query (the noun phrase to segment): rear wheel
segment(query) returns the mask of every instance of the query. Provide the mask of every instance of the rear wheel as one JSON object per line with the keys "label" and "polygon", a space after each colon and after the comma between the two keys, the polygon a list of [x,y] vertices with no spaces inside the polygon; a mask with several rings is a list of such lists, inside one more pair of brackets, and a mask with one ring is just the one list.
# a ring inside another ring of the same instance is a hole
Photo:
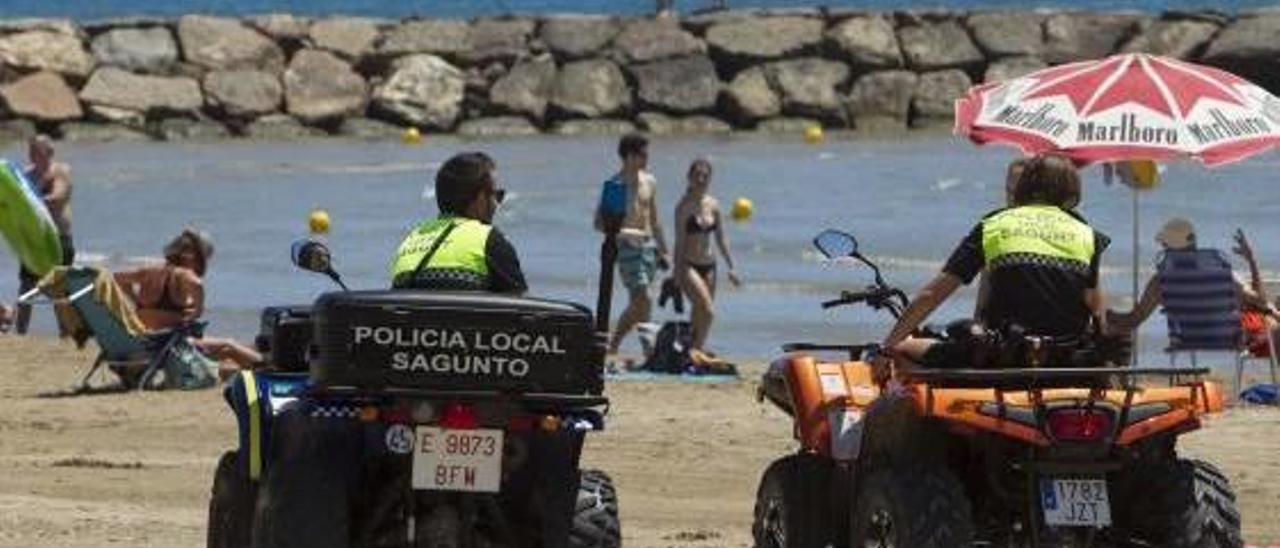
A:
{"label": "rear wheel", "polygon": [[827,496],[830,491],[830,464],[820,457],[800,454],[788,456],[773,462],[762,475],[755,505],[752,531],[755,548],[824,548],[834,537],[828,518],[830,514]]}
{"label": "rear wheel", "polygon": [[1179,459],[1171,462],[1150,465],[1148,469],[1133,474],[1129,479],[1126,490],[1126,517],[1121,524],[1142,540],[1152,545],[1170,548],[1237,548],[1243,545],[1240,528],[1240,517],[1236,507],[1235,496],[1226,477],[1214,466],[1204,461]]}
{"label": "rear wheel", "polygon": [[619,548],[621,544],[620,525],[617,494],[610,477],[606,473],[596,470],[583,470],[580,475],[580,479],[569,543],[569,548]]}
{"label": "rear wheel", "polygon": [[948,470],[928,467],[870,469],[860,478],[857,498],[851,519],[852,531],[850,545],[854,547],[897,548],[956,548],[969,546],[974,536],[970,505],[961,483]]}
{"label": "rear wheel", "polygon": [[237,452],[226,452],[220,459],[216,469],[209,506],[207,533],[207,548],[249,548],[251,535],[255,498],[253,485],[240,465]]}

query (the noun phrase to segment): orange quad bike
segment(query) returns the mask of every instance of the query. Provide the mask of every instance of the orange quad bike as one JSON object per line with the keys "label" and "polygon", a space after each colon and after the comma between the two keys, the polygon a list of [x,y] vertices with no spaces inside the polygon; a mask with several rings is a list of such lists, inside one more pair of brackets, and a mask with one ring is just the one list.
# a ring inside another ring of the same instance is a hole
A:
{"label": "orange quad bike", "polygon": [[[1225,548],[1242,546],[1234,493],[1222,472],[1207,462],[1178,457],[1176,438],[1200,427],[1203,417],[1224,409],[1221,385],[1203,379],[1208,369],[1116,368],[1099,348],[1077,340],[1069,352],[1045,353],[1066,343],[1043,338],[1025,337],[1003,343],[1021,349],[1021,368],[931,369],[903,367],[879,380],[870,364],[878,346],[790,343],[764,376],[759,395],[793,417],[798,450],[773,462],[762,475],[755,506],[753,532],[756,548],[881,547],[927,548],[990,547],[1100,547]],[[886,285],[877,267],[858,253],[856,239],[842,232],[825,230],[813,242],[830,259],[851,258],[870,266],[875,274],[875,284],[823,304],[824,308],[861,303],[899,315],[908,303],[904,292]],[[847,352],[847,361],[823,361],[812,354],[822,352]]]}

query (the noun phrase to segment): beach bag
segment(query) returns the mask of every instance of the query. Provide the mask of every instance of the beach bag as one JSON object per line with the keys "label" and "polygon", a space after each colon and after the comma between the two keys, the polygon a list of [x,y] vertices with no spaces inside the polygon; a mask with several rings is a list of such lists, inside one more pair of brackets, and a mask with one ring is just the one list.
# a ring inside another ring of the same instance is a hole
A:
{"label": "beach bag", "polygon": [[1273,384],[1256,384],[1242,391],[1239,396],[1241,401],[1252,404],[1267,405],[1275,405],[1280,404],[1280,386]]}
{"label": "beach bag", "polygon": [[659,373],[682,374],[691,362],[690,351],[692,344],[692,327],[688,321],[667,321],[660,328],[654,341],[653,352],[642,367],[643,370]]}
{"label": "beach bag", "polygon": [[218,362],[209,358],[187,340],[183,339],[174,343],[168,354],[162,367],[164,374],[162,387],[189,390],[208,388],[216,385],[218,381],[217,376]]}

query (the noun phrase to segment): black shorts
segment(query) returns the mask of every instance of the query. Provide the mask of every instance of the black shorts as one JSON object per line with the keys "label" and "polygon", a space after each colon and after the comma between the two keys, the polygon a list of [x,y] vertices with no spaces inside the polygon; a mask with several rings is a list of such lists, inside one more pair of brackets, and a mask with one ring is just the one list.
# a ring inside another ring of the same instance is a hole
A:
{"label": "black shorts", "polygon": [[[60,235],[59,238],[62,250],[62,255],[60,265],[65,266],[69,266],[74,263],[75,254],[75,250],[73,241],[71,235]],[[34,287],[41,277],[29,271],[24,267],[20,267],[19,275],[20,293],[25,293]]]}

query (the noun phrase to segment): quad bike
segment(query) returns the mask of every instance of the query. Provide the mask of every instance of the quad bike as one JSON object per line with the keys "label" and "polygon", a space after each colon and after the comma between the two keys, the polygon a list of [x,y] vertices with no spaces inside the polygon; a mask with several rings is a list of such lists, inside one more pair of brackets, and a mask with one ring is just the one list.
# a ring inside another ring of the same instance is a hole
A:
{"label": "quad bike", "polygon": [[[764,377],[760,394],[792,417],[799,450],[773,462],[762,475],[755,508],[753,531],[756,548],[880,547],[945,548],[976,546],[1011,547],[1131,546],[1216,548],[1241,547],[1240,520],[1228,479],[1210,463],[1178,457],[1176,437],[1200,427],[1203,416],[1223,410],[1221,385],[1202,379],[1207,370],[1139,369],[1109,367],[1104,356],[1079,348],[1055,358],[1074,367],[1040,367],[1060,364],[1041,352],[1055,341],[1027,336],[1017,341],[1025,367],[1002,369],[929,369],[902,367],[882,375],[869,364],[877,345],[790,344]],[[829,259],[853,258],[873,268],[875,284],[823,304],[824,308],[860,303],[899,315],[908,303],[904,292],[886,285],[877,267],[858,253],[856,239],[839,231],[825,231],[814,242]],[[848,361],[822,361],[811,354],[823,351],[846,352]]]}
{"label": "quad bike", "polygon": [[585,433],[604,428],[603,343],[589,310],[571,303],[480,293],[414,291],[348,291],[331,266],[328,249],[317,241],[295,243],[293,262],[304,269],[329,274],[344,290],[323,294],[313,305],[264,309],[259,346],[274,372],[242,372],[227,385],[226,398],[239,423],[239,447],[222,455],[215,475],[209,511],[208,546],[220,548],[345,547],[502,548],[617,548],[620,544],[617,498],[608,474],[578,468]]}

